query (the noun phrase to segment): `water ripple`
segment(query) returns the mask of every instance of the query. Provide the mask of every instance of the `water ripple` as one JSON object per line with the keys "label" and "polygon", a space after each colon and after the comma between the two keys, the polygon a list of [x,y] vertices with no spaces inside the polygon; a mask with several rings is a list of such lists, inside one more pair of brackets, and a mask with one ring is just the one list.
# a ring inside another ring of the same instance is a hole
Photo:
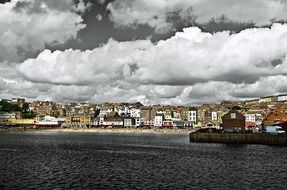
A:
{"label": "water ripple", "polygon": [[0,133],[0,189],[287,189],[287,147],[280,147],[257,145],[234,145],[195,143],[188,143],[188,137],[181,135],[175,136],[144,135],[84,134],[76,134],[58,133],[52,134],[10,133]]}

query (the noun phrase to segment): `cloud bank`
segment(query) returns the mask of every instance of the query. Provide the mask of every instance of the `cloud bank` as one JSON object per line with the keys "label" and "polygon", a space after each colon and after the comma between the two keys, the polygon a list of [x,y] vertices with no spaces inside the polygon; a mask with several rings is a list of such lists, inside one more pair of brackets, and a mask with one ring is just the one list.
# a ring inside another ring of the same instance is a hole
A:
{"label": "cloud bank", "polygon": [[[274,24],[269,28],[247,29],[236,34],[226,31],[212,34],[203,32],[197,27],[186,28],[169,39],[160,41],[154,44],[149,40],[141,40],[126,42],[119,42],[111,39],[103,46],[90,50],[84,51],[76,50],[56,51],[44,50],[36,58],[27,60],[16,67],[17,73],[37,90],[37,97],[45,97],[56,101],[69,100],[75,100],[99,102],[106,102],[141,101],[145,103],[159,103],[190,104],[208,102],[218,102],[222,100],[235,100],[245,98],[249,98],[283,92],[287,91],[286,87],[282,85],[287,79],[287,64],[286,60],[287,52],[287,25],[281,24]],[[40,85],[50,89],[45,95],[40,89]]]}

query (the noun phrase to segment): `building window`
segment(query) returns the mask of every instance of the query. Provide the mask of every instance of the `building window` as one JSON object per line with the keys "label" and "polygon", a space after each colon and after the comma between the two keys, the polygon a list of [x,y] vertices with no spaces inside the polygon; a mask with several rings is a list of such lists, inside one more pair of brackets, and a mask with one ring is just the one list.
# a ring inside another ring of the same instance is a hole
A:
{"label": "building window", "polygon": [[236,119],[236,113],[231,113],[231,119]]}

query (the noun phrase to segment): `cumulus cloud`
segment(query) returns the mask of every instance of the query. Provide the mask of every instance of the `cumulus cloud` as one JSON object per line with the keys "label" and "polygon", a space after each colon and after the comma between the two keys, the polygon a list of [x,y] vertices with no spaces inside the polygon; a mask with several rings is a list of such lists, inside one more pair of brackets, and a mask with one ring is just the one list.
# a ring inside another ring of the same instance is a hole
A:
{"label": "cumulus cloud", "polygon": [[110,39],[106,45],[92,50],[83,51],[68,49],[70,50],[52,52],[49,50],[45,50],[39,54],[37,58],[25,60],[25,62],[18,66],[18,71],[26,78],[34,82],[43,83],[63,84],[68,85],[82,85],[102,83],[110,84],[112,81],[124,80],[125,76],[129,76],[132,72],[133,62],[127,63],[125,58],[136,52],[142,51],[152,46],[152,42],[143,40],[128,42],[118,42],[112,39]]}
{"label": "cumulus cloud", "polygon": [[0,5],[0,42],[1,40],[0,49],[0,61],[15,61],[26,58],[29,53],[44,49],[46,44],[59,43],[63,43],[71,38],[75,38],[78,31],[84,28],[83,20],[80,14],[85,11],[88,5],[87,5],[81,1],[76,5],[73,0],[65,0],[61,1],[51,0],[13,0],[11,1]]}
{"label": "cumulus cloud", "polygon": [[134,27],[138,25],[147,25],[155,29],[159,33],[165,33],[175,28],[174,27],[175,19],[179,19],[191,25],[195,23],[206,23],[212,18],[216,18],[224,15],[230,20],[235,22],[246,23],[252,22],[259,26],[271,24],[272,21],[276,21],[287,20],[287,4],[285,1],[277,0],[251,0],[253,1],[245,0],[200,0],[176,0],[172,1],[162,0],[151,2],[147,0],[116,0],[109,3],[107,9],[111,12],[110,19],[115,22],[117,26],[123,26]]}
{"label": "cumulus cloud", "polygon": [[[280,74],[284,75],[287,73],[286,66],[286,51],[287,45],[286,41],[287,35],[287,25],[275,24],[270,28],[254,29],[247,29],[237,34],[231,34],[228,32],[221,32],[213,34],[201,32],[198,28],[194,27],[184,29],[183,32],[179,32],[169,39],[160,42],[145,51],[132,55],[129,61],[136,62],[139,68],[135,73],[130,76],[132,79],[146,83],[169,85],[191,85],[199,82],[216,81],[226,81],[238,83],[244,82],[249,83],[255,82],[259,77],[264,76],[276,75]],[[274,64],[274,60],[282,60],[278,64]]]}
{"label": "cumulus cloud", "polygon": [[287,91],[284,83],[287,79],[286,75],[287,71],[287,25],[281,24],[274,24],[269,28],[247,29],[239,33],[233,34],[227,31],[212,34],[203,32],[197,27],[186,28],[169,39],[160,41],[154,44],[149,40],[141,40],[125,42],[119,42],[111,39],[103,46],[87,51],[74,50],[56,51],[44,50],[35,58],[26,60],[16,67],[17,72],[28,81],[39,86],[43,85],[50,86],[51,90],[40,97],[49,96],[49,98],[58,100],[67,99],[78,99],[96,102],[118,102],[139,100],[145,103],[163,103],[186,104],[206,102],[218,102],[222,100],[231,100],[254,97],[283,92]]}

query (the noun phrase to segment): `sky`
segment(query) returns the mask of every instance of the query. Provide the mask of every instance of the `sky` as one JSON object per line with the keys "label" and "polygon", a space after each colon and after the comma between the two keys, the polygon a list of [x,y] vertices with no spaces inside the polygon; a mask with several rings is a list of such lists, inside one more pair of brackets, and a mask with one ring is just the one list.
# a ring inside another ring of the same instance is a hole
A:
{"label": "sky", "polygon": [[0,98],[24,97],[28,100],[43,100],[59,102],[89,102],[93,103],[114,102],[141,102],[145,104],[161,104],[190,105],[206,103],[218,103],[224,100],[239,100],[250,99],[263,96],[287,93],[287,23],[287,0],[281,0],[160,0],[155,1],[141,0],[0,0]]}

